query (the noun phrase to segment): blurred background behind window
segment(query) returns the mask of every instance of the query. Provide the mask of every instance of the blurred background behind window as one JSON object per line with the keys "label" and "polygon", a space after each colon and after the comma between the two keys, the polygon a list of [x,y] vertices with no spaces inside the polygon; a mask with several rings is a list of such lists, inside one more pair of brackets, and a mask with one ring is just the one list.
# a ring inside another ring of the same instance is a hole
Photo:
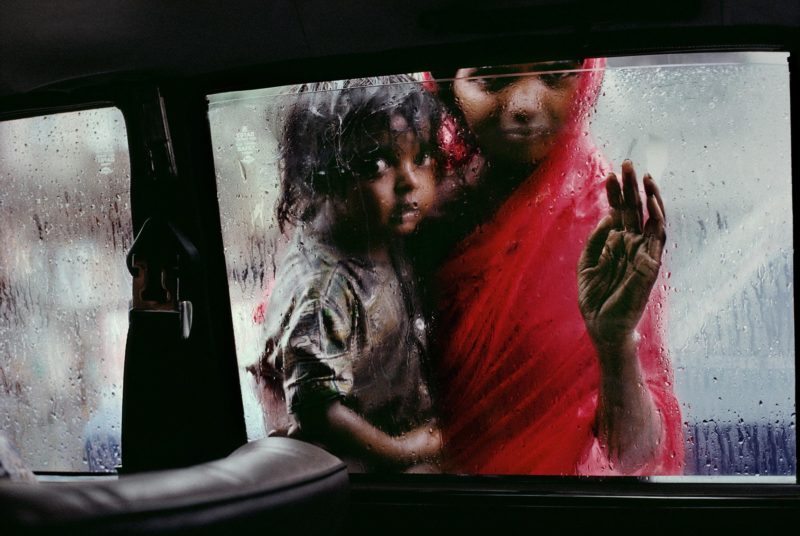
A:
{"label": "blurred background behind window", "polygon": [[113,472],[120,461],[121,390],[130,284],[124,258],[133,238],[129,204],[130,167],[125,126],[121,112],[113,107],[0,122],[0,237],[0,385],[0,431],[17,446],[25,463],[35,471]]}

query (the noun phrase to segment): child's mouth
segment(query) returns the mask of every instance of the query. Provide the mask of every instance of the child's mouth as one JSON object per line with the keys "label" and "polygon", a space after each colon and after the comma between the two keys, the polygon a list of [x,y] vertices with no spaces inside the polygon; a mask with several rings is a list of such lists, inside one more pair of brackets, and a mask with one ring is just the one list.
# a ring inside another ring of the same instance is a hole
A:
{"label": "child's mouth", "polygon": [[405,223],[416,220],[418,217],[420,212],[419,207],[417,202],[405,202],[396,206],[392,213],[392,220],[398,223]]}

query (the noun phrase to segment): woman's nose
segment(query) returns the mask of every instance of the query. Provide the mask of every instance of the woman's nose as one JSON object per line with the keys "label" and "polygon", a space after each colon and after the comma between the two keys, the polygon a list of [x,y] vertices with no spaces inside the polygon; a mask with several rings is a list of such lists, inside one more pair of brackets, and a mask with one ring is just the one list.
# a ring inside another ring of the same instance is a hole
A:
{"label": "woman's nose", "polygon": [[526,76],[521,78],[513,84],[506,88],[506,99],[504,113],[515,122],[522,123],[526,123],[532,120],[542,111],[547,90],[538,76]]}

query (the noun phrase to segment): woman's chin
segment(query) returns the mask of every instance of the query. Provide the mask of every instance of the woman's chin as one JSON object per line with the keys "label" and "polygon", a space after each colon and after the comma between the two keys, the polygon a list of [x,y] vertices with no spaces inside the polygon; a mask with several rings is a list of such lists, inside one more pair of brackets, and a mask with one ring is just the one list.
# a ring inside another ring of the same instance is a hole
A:
{"label": "woman's chin", "polygon": [[482,150],[488,161],[505,167],[519,169],[533,169],[549,154],[554,144],[552,140],[545,140],[537,139],[532,141],[522,137],[510,137],[506,136],[495,139],[492,143],[485,143]]}

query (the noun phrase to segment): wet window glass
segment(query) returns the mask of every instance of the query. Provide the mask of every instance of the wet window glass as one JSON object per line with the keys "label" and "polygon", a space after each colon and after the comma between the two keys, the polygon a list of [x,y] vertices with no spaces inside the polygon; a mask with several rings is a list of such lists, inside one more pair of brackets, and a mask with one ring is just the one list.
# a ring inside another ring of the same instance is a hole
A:
{"label": "wet window glass", "polygon": [[614,475],[693,478],[754,478],[793,482],[796,469],[794,310],[788,63],[783,53],[727,53],[578,60],[477,67],[211,95],[209,112],[240,374],[249,436],[288,435],[320,443],[346,460],[353,471],[436,472],[479,474]]}
{"label": "wet window glass", "polygon": [[0,214],[3,249],[0,255],[0,432],[19,452],[21,459],[36,472],[113,472],[120,461],[121,388],[130,286],[124,260],[132,235],[129,201],[130,168],[125,124],[121,112],[116,107],[64,113],[0,122]]}

